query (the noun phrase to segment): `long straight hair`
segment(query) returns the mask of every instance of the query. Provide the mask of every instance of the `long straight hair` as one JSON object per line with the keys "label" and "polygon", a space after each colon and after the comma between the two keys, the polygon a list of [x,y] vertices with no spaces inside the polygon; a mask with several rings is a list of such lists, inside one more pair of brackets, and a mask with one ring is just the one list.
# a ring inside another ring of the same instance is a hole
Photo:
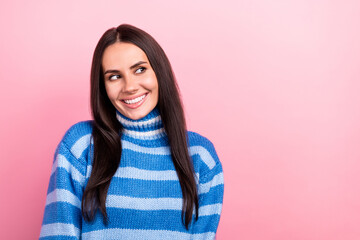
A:
{"label": "long straight hair", "polygon": [[179,89],[177,84],[169,61],[165,53],[156,40],[143,30],[127,24],[122,24],[116,28],[112,28],[106,31],[100,39],[95,49],[92,62],[91,73],[91,107],[93,119],[93,129],[92,134],[94,145],[93,165],[90,177],[83,194],[82,203],[82,215],[86,221],[92,221],[97,210],[100,210],[104,218],[104,222],[107,223],[108,219],[105,205],[107,193],[111,180],[119,166],[122,152],[121,140],[122,125],[116,118],[116,110],[108,98],[105,87],[102,65],[102,59],[104,51],[108,46],[117,42],[125,42],[134,44],[145,52],[154,71],[158,80],[159,94],[157,106],[159,110],[169,142],[172,160],[180,183],[183,197],[182,215],[182,221],[187,230],[191,221],[194,208],[195,206],[196,220],[198,219],[198,207],[199,209],[198,196],[193,165],[188,152],[187,143],[187,131],[182,102],[180,98]]}

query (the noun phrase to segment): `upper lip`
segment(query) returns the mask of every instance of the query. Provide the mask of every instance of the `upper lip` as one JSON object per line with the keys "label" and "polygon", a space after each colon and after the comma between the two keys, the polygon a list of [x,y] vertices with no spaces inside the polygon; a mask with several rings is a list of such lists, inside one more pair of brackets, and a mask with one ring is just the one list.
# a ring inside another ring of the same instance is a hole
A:
{"label": "upper lip", "polygon": [[126,98],[120,99],[123,100],[131,100],[137,98],[146,94],[149,94],[147,93],[144,93],[137,95]]}

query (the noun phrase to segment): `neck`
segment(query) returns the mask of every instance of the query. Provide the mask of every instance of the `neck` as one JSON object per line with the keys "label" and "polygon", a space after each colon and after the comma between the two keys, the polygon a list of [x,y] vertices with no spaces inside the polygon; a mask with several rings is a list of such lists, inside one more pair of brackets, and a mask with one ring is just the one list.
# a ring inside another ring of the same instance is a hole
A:
{"label": "neck", "polygon": [[123,126],[123,134],[132,138],[144,140],[151,140],[161,138],[166,135],[164,127],[161,118],[160,114],[156,106],[150,113],[141,119],[135,120],[129,118],[120,113],[117,109],[116,112],[116,116],[118,120]]}

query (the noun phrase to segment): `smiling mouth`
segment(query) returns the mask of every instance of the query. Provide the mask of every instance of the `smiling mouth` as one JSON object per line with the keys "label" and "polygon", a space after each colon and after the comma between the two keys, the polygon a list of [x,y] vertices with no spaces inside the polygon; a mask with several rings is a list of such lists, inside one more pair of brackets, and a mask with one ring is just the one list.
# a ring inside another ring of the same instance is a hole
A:
{"label": "smiling mouth", "polygon": [[134,104],[138,103],[144,99],[148,93],[146,93],[136,98],[128,100],[120,100],[123,102],[127,104]]}

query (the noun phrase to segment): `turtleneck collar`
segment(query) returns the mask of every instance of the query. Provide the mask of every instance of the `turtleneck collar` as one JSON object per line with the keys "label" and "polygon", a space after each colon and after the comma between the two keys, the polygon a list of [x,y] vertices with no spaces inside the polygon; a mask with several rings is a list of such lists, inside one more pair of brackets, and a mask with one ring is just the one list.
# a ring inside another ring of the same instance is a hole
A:
{"label": "turtleneck collar", "polygon": [[156,106],[149,114],[142,118],[137,120],[130,119],[122,114],[116,109],[116,116],[118,120],[123,126],[123,134],[128,136],[132,138],[143,140],[151,140],[161,138],[166,136],[165,130],[163,125],[159,111]]}

